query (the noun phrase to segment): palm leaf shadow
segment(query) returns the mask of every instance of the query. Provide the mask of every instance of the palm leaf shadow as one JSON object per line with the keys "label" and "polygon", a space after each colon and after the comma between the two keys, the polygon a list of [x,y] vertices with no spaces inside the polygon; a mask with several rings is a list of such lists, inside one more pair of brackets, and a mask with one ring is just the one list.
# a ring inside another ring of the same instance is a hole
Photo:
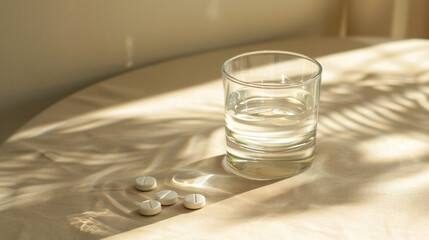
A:
{"label": "palm leaf shadow", "polygon": [[[76,213],[71,210],[65,210],[67,216],[64,228],[71,224],[81,231],[100,236],[105,236],[124,231],[142,224],[137,218],[130,218],[138,203],[145,198],[131,186],[135,177],[144,174],[154,174],[170,169],[175,169],[201,159],[208,154],[206,145],[216,130],[223,129],[223,113],[207,108],[199,112],[185,112],[184,117],[179,118],[174,116],[160,119],[158,118],[146,119],[142,117],[121,119],[113,121],[104,119],[96,119],[80,122],[73,121],[69,124],[63,124],[56,128],[32,138],[10,142],[1,150],[2,169],[0,173],[0,181],[14,183],[3,187],[0,208],[5,215],[18,208],[27,215],[35,214],[51,201],[61,200],[66,205],[79,199],[83,191],[91,197],[88,202],[81,202],[79,208],[92,210]],[[116,227],[118,220],[123,220],[126,224]],[[25,219],[24,215],[14,217]],[[94,202],[99,202],[95,207]]]}
{"label": "palm leaf shadow", "polygon": [[[106,236],[156,222],[187,211],[178,205],[171,207],[169,213],[151,218],[141,218],[134,212],[138,202],[152,196],[137,192],[132,186],[132,179],[141,174],[153,174],[161,180],[161,187],[175,188],[182,196],[192,190],[204,191],[215,202],[259,187],[263,187],[274,182],[257,183],[235,178],[219,168],[222,156],[204,159],[209,141],[217,131],[223,128],[222,106],[215,106],[215,110],[198,112],[185,112],[184,117],[109,119],[97,118],[63,125],[30,139],[24,139],[8,143],[1,150],[2,169],[0,175],[1,182],[10,183],[2,186],[0,208],[5,216],[12,215],[16,218],[24,219],[29,215],[44,216],[38,212],[49,207],[50,203],[58,200],[70,205],[80,200],[83,191],[87,197],[76,210],[63,210],[64,231],[70,231],[65,227],[70,224],[80,231],[88,233],[92,236]],[[323,84],[321,103],[316,162],[307,174],[314,174],[314,179],[290,187],[288,180],[276,182],[279,192],[275,197],[259,200],[270,201],[280,209],[244,209],[230,218],[244,218],[308,211],[313,209],[363,201],[369,197],[365,189],[375,183],[378,178],[391,179],[410,176],[424,170],[429,155],[423,155],[405,165],[398,162],[364,162],[360,153],[355,148],[358,143],[383,135],[398,133],[420,132],[428,134],[429,111],[426,72],[421,72],[405,76],[389,76],[376,72],[350,71],[337,77],[345,80],[340,84]],[[18,217],[12,209],[22,208]],[[348,78],[359,74],[358,78]]]}
{"label": "palm leaf shadow", "polygon": [[[243,209],[231,219],[245,219],[267,215],[281,215],[346,204],[368,201],[373,197],[368,190],[382,179],[386,181],[407,178],[426,170],[429,159],[429,152],[423,153],[414,158],[404,158],[400,160],[390,160],[387,154],[383,162],[368,161],[356,147],[368,140],[376,139],[382,136],[398,135],[411,138],[416,134],[429,134],[429,90],[427,86],[429,79],[428,71],[423,71],[410,75],[404,76],[386,75],[375,72],[359,73],[361,77],[349,80],[347,76],[356,76],[356,72],[345,72],[337,78],[342,79],[341,84],[323,84],[321,99],[319,111],[318,137],[316,148],[316,160],[312,167],[307,174],[314,177],[309,181],[304,181],[297,186],[289,186],[286,180],[275,186],[281,189],[277,195],[267,198],[261,198],[255,205],[270,202],[275,208],[260,208],[250,205],[248,209]],[[418,194],[427,195],[427,190]]]}

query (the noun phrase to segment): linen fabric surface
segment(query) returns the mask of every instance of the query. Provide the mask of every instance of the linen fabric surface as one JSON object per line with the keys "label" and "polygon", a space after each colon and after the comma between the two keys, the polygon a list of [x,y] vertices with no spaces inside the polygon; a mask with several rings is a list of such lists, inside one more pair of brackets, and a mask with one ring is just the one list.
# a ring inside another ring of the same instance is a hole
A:
{"label": "linen fabric surface", "polygon": [[[97,239],[105,237],[112,239],[401,239],[426,239],[429,232],[429,41],[417,39],[377,43],[353,39],[336,39],[323,38],[282,40],[218,50],[152,65],[103,81],[68,97],[38,115],[0,147],[0,230],[2,239]],[[312,167],[300,175],[276,181],[254,181],[241,178],[226,172],[222,165],[225,150],[223,94],[220,67],[225,60],[241,52],[270,49],[299,52],[316,58],[323,66],[321,98],[315,160]],[[155,193],[168,188],[180,194],[178,204],[164,207],[157,216],[145,217],[138,214],[138,206],[141,201],[155,198]],[[183,207],[183,197],[192,193],[200,193],[206,197],[207,205],[200,210],[190,210]],[[158,181],[157,189],[147,192],[140,192],[134,188],[134,180],[141,175],[154,176]]]}

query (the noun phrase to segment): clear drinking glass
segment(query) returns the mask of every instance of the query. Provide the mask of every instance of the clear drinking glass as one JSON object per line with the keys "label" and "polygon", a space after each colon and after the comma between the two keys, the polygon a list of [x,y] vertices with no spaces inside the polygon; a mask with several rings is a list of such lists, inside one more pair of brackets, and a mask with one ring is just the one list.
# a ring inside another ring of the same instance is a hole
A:
{"label": "clear drinking glass", "polygon": [[311,166],[314,156],[314,149],[315,145],[322,66],[314,59],[297,53],[280,51],[259,51],[247,53],[233,57],[225,62],[222,67],[225,99],[225,124],[227,147],[225,161],[226,167],[233,172],[244,177],[254,179],[272,179],[288,177],[298,174]]}

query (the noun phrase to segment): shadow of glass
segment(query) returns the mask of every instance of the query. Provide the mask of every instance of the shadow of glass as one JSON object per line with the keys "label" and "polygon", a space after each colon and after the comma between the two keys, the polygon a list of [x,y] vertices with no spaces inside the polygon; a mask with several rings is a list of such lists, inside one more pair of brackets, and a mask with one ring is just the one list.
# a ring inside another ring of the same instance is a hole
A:
{"label": "shadow of glass", "polygon": [[[208,158],[176,169],[163,171],[152,174],[158,181],[158,186],[155,190],[147,192],[141,192],[135,189],[133,183],[136,176],[128,177],[124,177],[112,179],[111,176],[106,176],[96,188],[98,193],[102,194],[102,197],[98,196],[99,206],[92,210],[70,215],[67,218],[70,224],[84,232],[90,233],[94,235],[107,236],[140,227],[149,225],[179,215],[199,210],[191,210],[184,208],[183,203],[184,196],[191,193],[200,193],[206,195],[207,205],[218,202],[241,193],[267,185],[271,184],[275,181],[252,181],[238,177],[225,171],[222,166],[222,162],[224,155]],[[137,207],[140,202],[147,199],[154,199],[156,192],[167,189],[174,190],[179,194],[179,202],[171,206],[164,206],[160,214],[148,217],[141,216],[137,211]]]}
{"label": "shadow of glass", "polygon": [[[275,183],[277,181],[253,181],[239,177],[225,170],[223,166],[224,155],[220,155],[195,162],[191,164],[174,169],[167,170],[152,174],[158,181],[158,186],[155,190],[147,192],[140,192],[132,185],[134,178],[128,178],[129,187],[126,188],[125,193],[113,191],[103,191],[110,196],[105,197],[111,201],[109,209],[112,212],[113,202],[118,202],[130,206],[125,211],[121,211],[121,208],[116,208],[116,212],[119,211],[124,218],[130,217],[134,221],[138,221],[141,227],[182,214],[198,211],[186,209],[183,205],[183,199],[187,194],[196,193],[203,194],[206,198],[207,206],[212,204],[254,189]],[[155,198],[155,193],[164,190],[172,190],[177,192],[179,196],[179,200],[177,204],[170,206],[163,206],[163,210],[160,214],[149,217],[143,217],[135,210],[138,203],[143,200]],[[126,228],[121,231],[133,229],[128,223]],[[109,183],[103,187],[109,189]]]}

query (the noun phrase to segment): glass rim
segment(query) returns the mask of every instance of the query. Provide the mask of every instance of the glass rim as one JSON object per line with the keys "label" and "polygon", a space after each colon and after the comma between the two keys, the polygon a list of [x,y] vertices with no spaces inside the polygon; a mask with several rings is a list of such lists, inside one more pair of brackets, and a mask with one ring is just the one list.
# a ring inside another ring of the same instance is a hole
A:
{"label": "glass rim", "polygon": [[[238,84],[251,87],[260,88],[267,88],[282,89],[295,87],[305,85],[310,82],[320,77],[323,69],[321,64],[315,59],[305,55],[293,52],[288,51],[274,50],[263,50],[259,51],[254,51],[241,54],[235,56],[225,61],[222,66],[222,73],[230,80]],[[260,83],[249,83],[234,77],[229,74],[225,69],[228,64],[237,59],[243,57],[251,55],[266,54],[268,53],[284,55],[288,55],[304,59],[309,61],[313,63],[318,67],[318,71],[311,77],[306,80],[299,83],[291,84],[290,83],[282,85],[276,85]]]}

